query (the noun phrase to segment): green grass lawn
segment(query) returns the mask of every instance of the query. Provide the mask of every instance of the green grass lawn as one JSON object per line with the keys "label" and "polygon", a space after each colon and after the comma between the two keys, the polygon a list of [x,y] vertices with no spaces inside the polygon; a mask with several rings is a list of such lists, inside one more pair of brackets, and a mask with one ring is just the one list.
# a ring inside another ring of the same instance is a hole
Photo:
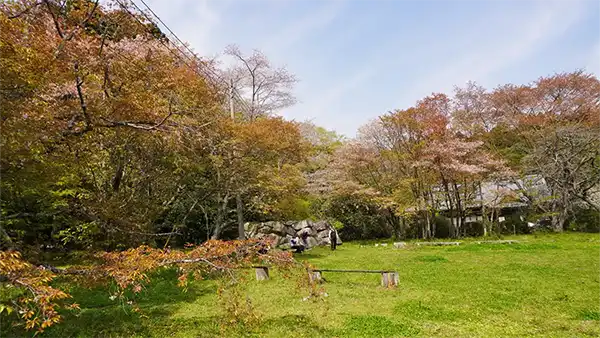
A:
{"label": "green grass lawn", "polygon": [[[259,337],[569,337],[600,337],[600,236],[596,234],[572,234],[515,237],[521,244],[468,244],[452,247],[411,247],[395,250],[391,245],[376,248],[373,244],[345,243],[334,252],[324,248],[318,248],[297,256],[321,268],[356,269],[394,269],[400,272],[400,287],[392,290],[380,287],[380,275],[374,274],[324,273],[327,296],[324,302],[303,301],[292,280],[286,280],[274,270],[269,281],[251,281],[247,292],[261,316],[260,325],[245,335]],[[49,337],[107,337],[111,336],[168,337],[201,337],[240,336],[242,332],[222,332],[219,327],[220,309],[217,305],[214,281],[194,282],[186,294],[177,289],[175,271],[163,271],[156,276],[153,282],[138,299],[143,315],[135,313],[108,298],[107,290],[92,290],[72,288],[71,292],[83,310],[77,315],[67,314],[64,322],[41,335]],[[2,323],[2,337],[22,334]]]}

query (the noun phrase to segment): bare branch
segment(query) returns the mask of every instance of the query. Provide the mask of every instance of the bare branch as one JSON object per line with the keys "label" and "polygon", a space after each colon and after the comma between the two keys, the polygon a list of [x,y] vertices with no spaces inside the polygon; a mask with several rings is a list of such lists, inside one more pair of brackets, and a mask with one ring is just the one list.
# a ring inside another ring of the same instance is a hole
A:
{"label": "bare branch", "polygon": [[109,123],[101,126],[103,127],[117,127],[121,126],[144,130],[148,131],[155,130],[161,127],[174,113],[173,111],[170,111],[162,120],[155,124],[151,126],[151,122],[140,122],[118,121],[114,121],[109,119],[101,118]]}

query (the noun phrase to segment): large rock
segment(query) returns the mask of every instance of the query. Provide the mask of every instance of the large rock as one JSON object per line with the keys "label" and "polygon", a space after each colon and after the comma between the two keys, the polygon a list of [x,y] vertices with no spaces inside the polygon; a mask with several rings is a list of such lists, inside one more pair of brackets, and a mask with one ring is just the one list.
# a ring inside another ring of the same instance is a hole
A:
{"label": "large rock", "polygon": [[305,233],[309,235],[307,236],[311,236],[313,237],[317,236],[317,231],[311,228],[304,228],[299,231],[298,232],[298,236],[302,237]]}
{"label": "large rock", "polygon": [[395,248],[405,248],[407,245],[407,243],[405,242],[396,242],[393,244]]}
{"label": "large rock", "polygon": [[310,227],[308,220],[304,220],[297,223],[293,225],[294,230],[298,231],[304,228]]}
{"label": "large rock", "polygon": [[260,228],[258,232],[263,233],[275,233],[279,235],[283,236],[286,234],[284,229],[284,225],[280,222],[271,221],[269,222],[265,222],[260,224]]}
{"label": "large rock", "polygon": [[285,226],[284,233],[285,231],[285,234],[293,237],[297,236],[297,231],[292,227],[294,226]]}
{"label": "large rock", "polygon": [[329,229],[329,225],[327,221],[318,221],[314,223],[313,229],[314,229],[318,232],[325,231]]}
{"label": "large rock", "polygon": [[318,241],[313,237],[308,237],[306,240],[308,248],[312,248],[313,247],[318,246]]}
{"label": "large rock", "polygon": [[259,224],[255,223],[245,223],[244,226],[245,231],[248,237],[253,237],[257,234],[259,226]]}
{"label": "large rock", "polygon": [[281,235],[285,235],[286,233],[284,228],[284,224],[280,222],[274,222],[273,227],[272,225],[273,232],[277,233]]}
{"label": "large rock", "polygon": [[[329,232],[330,226],[327,221],[320,221],[314,222],[307,220],[294,222],[292,221],[286,221],[282,222],[274,221],[259,223],[249,223],[245,224],[246,233],[249,238],[256,238],[268,240],[281,248],[289,248],[290,240],[295,237],[302,237],[302,234],[307,233],[306,242],[309,248],[320,245],[329,245]],[[341,240],[338,235],[337,241],[340,246]]]}
{"label": "large rock", "polygon": [[265,234],[269,234],[274,232],[272,228],[268,226],[263,225],[258,229],[258,233]]}

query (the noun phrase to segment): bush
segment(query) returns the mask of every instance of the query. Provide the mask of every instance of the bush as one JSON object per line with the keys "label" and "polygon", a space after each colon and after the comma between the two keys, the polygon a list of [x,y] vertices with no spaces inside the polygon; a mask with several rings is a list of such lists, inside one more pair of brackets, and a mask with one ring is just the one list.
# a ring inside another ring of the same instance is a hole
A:
{"label": "bush", "polygon": [[569,225],[569,230],[575,231],[588,232],[600,232],[600,212],[591,208],[582,208],[575,210],[572,221]]}
{"label": "bush", "polygon": [[339,235],[345,240],[371,239],[378,238],[390,238],[392,235],[392,231],[388,225],[384,214],[377,205],[368,199],[360,196],[348,194],[334,196],[322,203],[320,212],[324,217],[338,223],[343,224],[343,227],[339,228]]}

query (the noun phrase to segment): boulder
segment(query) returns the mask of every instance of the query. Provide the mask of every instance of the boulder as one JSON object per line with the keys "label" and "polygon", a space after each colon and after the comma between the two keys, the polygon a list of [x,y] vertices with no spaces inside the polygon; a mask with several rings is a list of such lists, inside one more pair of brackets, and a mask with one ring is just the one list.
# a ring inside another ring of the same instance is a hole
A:
{"label": "boulder", "polygon": [[318,241],[313,237],[309,237],[306,239],[307,245],[307,247],[310,248],[318,246]]}
{"label": "boulder", "polygon": [[272,228],[273,226],[276,222],[272,221],[267,221],[269,222],[263,222],[261,223],[262,227]]}
{"label": "boulder", "polygon": [[401,248],[405,248],[407,245],[407,243],[405,242],[396,242],[393,244],[395,249],[396,247],[397,249]]}
{"label": "boulder", "polygon": [[264,226],[264,225],[258,229],[258,233],[265,234],[269,234],[274,232],[273,229],[268,226]]}
{"label": "boulder", "polygon": [[285,235],[284,224],[283,224],[280,222],[274,222],[272,226],[272,228],[273,232],[277,233],[281,235]]}
{"label": "boulder", "polygon": [[282,237],[276,234],[272,233],[266,236],[267,240],[275,246],[278,245]]}
{"label": "boulder", "polygon": [[286,226],[284,230],[285,234],[293,237],[297,236],[297,232],[294,228],[293,226]]}
{"label": "boulder", "polygon": [[[273,221],[258,223],[246,223],[245,228],[248,238],[255,238],[267,240],[280,248],[289,248],[291,239],[295,237],[302,237],[303,233],[307,235],[306,239],[306,243],[309,248],[320,245],[329,245],[329,223],[325,221],[312,222],[308,220],[296,221],[298,222],[288,221]],[[341,240],[338,233],[337,240],[338,245],[341,245]]]}
{"label": "boulder", "polygon": [[286,243],[289,243],[291,238],[292,237],[282,236],[284,237],[280,237],[278,241],[277,246],[280,246]]}
{"label": "boulder", "polygon": [[317,238],[317,239],[319,243],[319,245],[330,245],[330,239],[327,237],[323,237],[325,238]]}
{"label": "boulder", "polygon": [[313,228],[314,229],[318,232],[325,231],[329,229],[329,223],[326,221],[318,221],[314,223]]}
{"label": "boulder", "polygon": [[298,232],[298,236],[302,237],[303,234],[307,233],[309,237],[310,236],[315,237],[317,236],[317,232],[314,229],[310,228],[304,228],[299,231]]}
{"label": "boulder", "polygon": [[298,222],[294,224],[293,229],[294,227],[294,230],[298,231],[304,228],[306,228],[310,226],[307,220],[303,220],[303,221]]}
{"label": "boulder", "polygon": [[257,234],[259,226],[259,224],[255,223],[245,223],[244,226],[245,231],[248,237],[253,237]]}

